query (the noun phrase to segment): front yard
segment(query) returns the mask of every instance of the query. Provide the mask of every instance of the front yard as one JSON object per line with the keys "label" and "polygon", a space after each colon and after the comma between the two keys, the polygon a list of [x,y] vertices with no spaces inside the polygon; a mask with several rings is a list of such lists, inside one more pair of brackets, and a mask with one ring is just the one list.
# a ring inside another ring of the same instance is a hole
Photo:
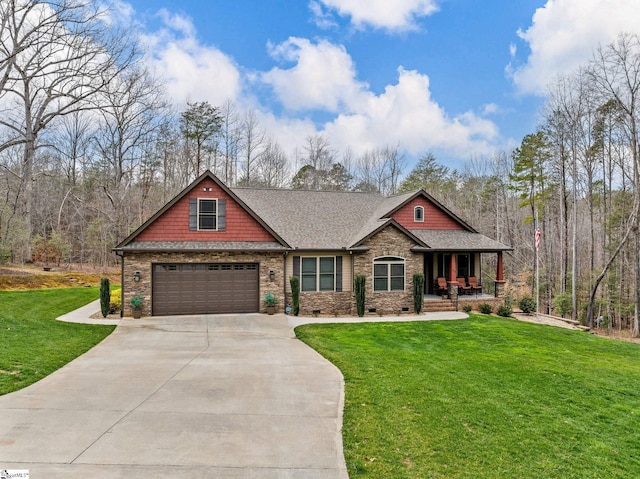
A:
{"label": "front yard", "polygon": [[346,391],[343,435],[346,461],[350,477],[429,478],[619,478],[640,477],[640,346],[595,337],[586,333],[524,323],[509,319],[473,315],[469,320],[404,323],[309,325],[296,328],[297,335],[337,365],[345,375]]}
{"label": "front yard", "polygon": [[98,298],[98,288],[72,288],[26,291],[0,291],[0,342],[2,349],[0,356],[0,395],[20,389],[41,379],[88,350],[101,341],[113,331],[113,326],[73,324],[65,323],[55,320],[58,316],[84,305]]}

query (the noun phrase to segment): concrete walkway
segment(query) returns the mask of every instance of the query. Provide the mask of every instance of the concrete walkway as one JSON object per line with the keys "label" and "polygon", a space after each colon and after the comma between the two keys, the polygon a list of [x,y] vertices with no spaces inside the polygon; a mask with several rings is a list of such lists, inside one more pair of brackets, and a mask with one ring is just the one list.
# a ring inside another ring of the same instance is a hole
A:
{"label": "concrete walkway", "polygon": [[[341,436],[344,379],[338,369],[295,338],[286,316],[244,315],[189,316],[121,320],[115,332],[90,351],[28,388],[0,397],[0,469],[27,469],[31,478],[46,477],[50,479],[135,477],[210,478],[347,478]],[[65,316],[67,321],[84,319],[97,310],[94,306]]]}

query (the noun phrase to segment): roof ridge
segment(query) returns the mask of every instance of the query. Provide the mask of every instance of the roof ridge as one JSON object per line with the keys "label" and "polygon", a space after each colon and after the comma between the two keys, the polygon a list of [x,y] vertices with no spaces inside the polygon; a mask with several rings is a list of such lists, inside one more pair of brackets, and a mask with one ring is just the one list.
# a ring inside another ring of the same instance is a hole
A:
{"label": "roof ridge", "polygon": [[256,187],[242,186],[235,186],[230,188],[232,190],[240,190],[247,191],[251,190],[258,191],[278,191],[289,192],[312,193],[325,193],[348,194],[369,195],[373,195],[385,198],[387,198],[379,192],[354,191],[338,190],[321,190],[305,189],[283,188]]}

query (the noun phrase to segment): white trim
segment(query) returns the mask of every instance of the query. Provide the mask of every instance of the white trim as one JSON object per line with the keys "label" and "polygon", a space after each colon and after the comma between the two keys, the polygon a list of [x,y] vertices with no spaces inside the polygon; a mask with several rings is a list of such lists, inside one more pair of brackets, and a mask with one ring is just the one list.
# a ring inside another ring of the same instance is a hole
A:
{"label": "white trim", "polygon": [[[423,206],[419,205],[414,207],[414,222],[424,222],[425,220],[425,210]],[[416,213],[419,208],[422,212],[421,217],[421,219],[417,219]]]}
{"label": "white trim", "polygon": [[[372,291],[375,293],[402,292],[406,292],[406,258],[398,256],[385,255],[373,258],[372,265]],[[375,264],[382,264],[388,266],[387,273],[387,290],[375,290]],[[391,290],[391,265],[395,264],[402,264],[403,268],[403,290]],[[389,260],[379,261],[385,258],[389,258]]]}
{"label": "white trim", "polygon": [[[218,198],[197,198],[196,226],[196,231],[218,231],[218,227],[219,221],[218,223],[219,211],[218,207],[219,205]],[[211,201],[215,202],[215,215],[207,215],[215,218],[215,228],[210,229],[208,228],[204,229],[200,228],[200,202],[204,200]]]}

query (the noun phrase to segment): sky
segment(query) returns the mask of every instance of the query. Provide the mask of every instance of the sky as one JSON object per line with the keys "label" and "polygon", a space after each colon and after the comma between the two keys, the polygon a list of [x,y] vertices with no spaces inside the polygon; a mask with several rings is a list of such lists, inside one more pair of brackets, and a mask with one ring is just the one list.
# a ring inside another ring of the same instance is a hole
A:
{"label": "sky", "polygon": [[240,111],[253,110],[267,133],[291,155],[310,135],[323,134],[340,156],[347,148],[356,155],[380,146],[398,146],[405,155],[408,170],[428,151],[441,163],[458,169],[471,159],[489,158],[499,151],[509,152],[540,124],[546,89],[555,79],[590,61],[595,48],[614,42],[620,32],[640,33],[640,5],[634,0],[426,0],[117,0],[119,16],[134,23],[147,53],[145,59],[152,71],[165,82],[167,92],[177,112],[184,110],[187,102],[207,101],[217,107],[230,100]]}

